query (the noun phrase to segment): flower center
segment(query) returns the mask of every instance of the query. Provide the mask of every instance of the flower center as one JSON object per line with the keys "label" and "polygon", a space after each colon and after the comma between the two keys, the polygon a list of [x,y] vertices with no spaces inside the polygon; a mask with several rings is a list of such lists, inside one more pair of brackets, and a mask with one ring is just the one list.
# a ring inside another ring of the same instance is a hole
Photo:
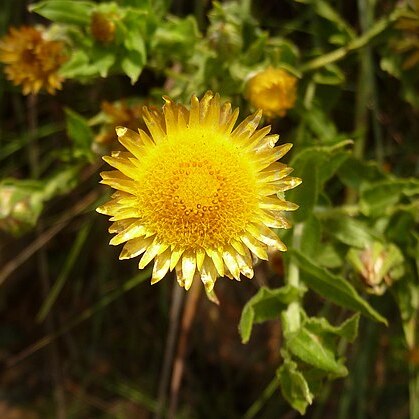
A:
{"label": "flower center", "polygon": [[215,131],[202,133],[202,127],[184,129],[181,134],[172,135],[156,145],[140,162],[141,166],[137,192],[139,209],[144,224],[151,232],[155,232],[162,242],[186,248],[221,248],[243,231],[257,208],[257,197],[256,170],[252,162],[240,148],[236,147],[231,137]]}

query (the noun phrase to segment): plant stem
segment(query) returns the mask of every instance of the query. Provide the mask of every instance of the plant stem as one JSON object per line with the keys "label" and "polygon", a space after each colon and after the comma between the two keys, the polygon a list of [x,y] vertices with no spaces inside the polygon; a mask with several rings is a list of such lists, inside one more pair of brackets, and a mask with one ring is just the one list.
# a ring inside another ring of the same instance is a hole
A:
{"label": "plant stem", "polygon": [[299,70],[302,72],[309,72],[326,66],[342,59],[350,53],[362,48],[369,44],[373,39],[382,33],[394,23],[403,13],[403,9],[402,8],[396,9],[388,16],[379,20],[376,24],[371,27],[371,29],[360,36],[349,42],[346,46],[342,47],[309,61],[301,66]]}
{"label": "plant stem", "polygon": [[178,333],[179,321],[184,295],[184,291],[174,282],[172,291],[170,315],[169,320],[169,326],[163,361],[163,365],[159,381],[158,398],[158,406],[157,411],[154,417],[156,419],[160,419],[164,412],[167,399],[167,390],[170,378],[170,375],[172,367],[176,343],[176,338]]}
{"label": "plant stem", "polygon": [[243,417],[243,419],[251,419],[255,417],[260,411],[278,388],[278,380],[275,376],[265,389],[261,395],[250,407],[246,412]]}

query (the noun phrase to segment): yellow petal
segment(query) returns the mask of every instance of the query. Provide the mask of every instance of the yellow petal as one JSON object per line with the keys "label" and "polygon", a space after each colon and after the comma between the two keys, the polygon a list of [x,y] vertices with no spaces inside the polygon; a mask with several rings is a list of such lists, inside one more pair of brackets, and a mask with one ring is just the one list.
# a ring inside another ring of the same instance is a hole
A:
{"label": "yellow petal", "polygon": [[125,230],[135,222],[138,221],[134,218],[130,219],[127,219],[118,221],[113,223],[108,229],[109,233],[118,233],[118,234]]}
{"label": "yellow petal", "polygon": [[152,137],[155,143],[158,143],[166,137],[166,133],[163,128],[161,123],[163,119],[162,115],[159,113],[151,113],[149,109],[145,107],[143,112],[144,114],[143,118]]}
{"label": "yellow petal", "polygon": [[143,146],[141,136],[136,132],[124,127],[119,126],[115,128],[118,136],[118,141],[138,159],[142,158],[145,152],[145,147]]}
{"label": "yellow petal", "polygon": [[280,251],[286,251],[287,249],[285,245],[273,231],[266,227],[260,224],[260,225],[249,224],[246,229],[250,234],[258,240],[266,244],[267,246],[272,247]]}
{"label": "yellow petal", "polygon": [[286,191],[290,189],[294,188],[300,184],[301,184],[302,180],[300,178],[294,177],[290,177],[286,178],[280,182],[276,183],[276,185],[280,191]]}
{"label": "yellow petal", "polygon": [[230,134],[233,129],[239,115],[239,110],[237,107],[230,116],[229,116],[222,132],[226,134]]}
{"label": "yellow petal", "polygon": [[258,126],[262,115],[262,111],[258,110],[257,112],[249,116],[245,119],[236,127],[232,133],[232,136],[241,138],[242,139],[247,139],[254,133]]}
{"label": "yellow petal", "polygon": [[257,165],[262,169],[268,166],[277,160],[278,160],[282,157],[291,149],[292,145],[291,143],[287,143],[280,146],[276,147],[272,150],[267,151],[257,155],[256,160]]}
{"label": "yellow petal", "polygon": [[231,245],[239,254],[244,255],[245,253],[245,248],[242,243],[243,242],[237,241],[239,240],[232,239],[230,243]]}
{"label": "yellow petal", "polygon": [[118,171],[110,171],[101,173],[102,179],[101,183],[106,184],[118,190],[124,191],[128,193],[131,193],[136,190],[136,183]]}
{"label": "yellow petal", "polygon": [[220,97],[218,93],[216,93],[212,99],[209,108],[205,117],[205,121],[203,121],[203,123],[211,126],[216,126],[219,124],[220,114]]}
{"label": "yellow petal", "polygon": [[118,259],[129,259],[137,256],[145,252],[147,248],[151,245],[153,241],[153,237],[145,238],[141,237],[141,238],[134,239],[127,242],[124,246]]}
{"label": "yellow petal", "polygon": [[211,249],[206,249],[206,251],[207,255],[211,258],[214,263],[215,266],[220,277],[223,277],[225,273],[224,267],[224,263],[221,255],[218,251]]}
{"label": "yellow petal", "polygon": [[207,292],[211,292],[213,290],[215,282],[217,278],[217,271],[213,262],[211,258],[207,257],[206,257],[203,262],[201,270],[201,279],[204,285]]}
{"label": "yellow petal", "polygon": [[200,270],[204,261],[204,259],[206,255],[205,251],[203,248],[199,247],[196,251],[196,256],[197,266],[198,270]]}
{"label": "yellow petal", "polygon": [[192,284],[194,277],[196,269],[196,259],[195,255],[191,252],[185,252],[182,257],[182,275],[184,283],[185,290],[189,290]]}
{"label": "yellow petal", "polygon": [[224,249],[223,254],[223,259],[227,267],[232,275],[236,280],[240,280],[240,271],[236,258],[237,253],[236,252],[230,245],[228,248]]}
{"label": "yellow petal", "polygon": [[278,162],[274,162],[267,167],[262,171],[258,173],[258,182],[264,183],[267,182],[272,182],[277,181],[282,179],[292,172],[293,170],[292,168],[284,164]]}
{"label": "yellow petal", "polygon": [[138,221],[133,223],[128,227],[126,229],[119,233],[111,239],[110,244],[113,245],[118,245],[129,240],[140,237],[145,235],[146,231],[146,229],[142,223]]}
{"label": "yellow petal", "polygon": [[246,234],[241,236],[242,241],[255,255],[261,259],[266,260],[268,260],[268,255],[266,250],[266,246],[264,245],[256,239],[250,234]]}
{"label": "yellow petal", "polygon": [[288,229],[291,228],[291,225],[287,219],[279,214],[275,212],[268,211],[264,211],[262,215],[260,217],[261,220],[267,227],[278,228]]}
{"label": "yellow petal", "polygon": [[191,104],[189,116],[189,126],[195,126],[199,124],[199,119],[200,105],[199,100],[194,94],[191,99]]}
{"label": "yellow petal", "polygon": [[278,198],[274,198],[264,197],[260,203],[259,204],[259,208],[275,211],[288,211],[295,210],[299,207],[297,204],[287,201],[282,200]]}
{"label": "yellow petal", "polygon": [[171,255],[170,270],[171,271],[175,268],[179,261],[181,257],[185,250],[184,248],[174,248],[172,251]]}
{"label": "yellow petal", "polygon": [[166,274],[168,272],[170,265],[170,253],[171,255],[170,249],[167,249],[166,251],[161,254],[156,256],[154,263],[152,276],[151,283],[154,284],[161,280]]}
{"label": "yellow petal", "polygon": [[236,259],[238,265],[241,273],[245,276],[250,279],[252,279],[254,275],[254,272],[252,266],[252,259],[249,251],[248,249],[245,255],[243,255],[237,254]]}
{"label": "yellow petal", "polygon": [[159,254],[163,253],[163,252],[170,246],[166,244],[162,244],[156,237],[153,242],[147,249],[140,260],[138,265],[139,269],[143,269],[153,258]]}
{"label": "yellow petal", "polygon": [[207,91],[202,99],[201,98],[200,105],[200,123],[203,124],[206,119],[206,118],[210,104],[214,95],[211,91]]}

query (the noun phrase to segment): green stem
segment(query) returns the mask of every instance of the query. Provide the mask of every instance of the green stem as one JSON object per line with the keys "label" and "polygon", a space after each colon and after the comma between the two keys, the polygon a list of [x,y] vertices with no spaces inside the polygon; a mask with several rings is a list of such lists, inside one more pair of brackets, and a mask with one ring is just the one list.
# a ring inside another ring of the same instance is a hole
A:
{"label": "green stem", "polygon": [[396,9],[388,16],[379,20],[376,24],[371,27],[371,29],[360,36],[351,41],[345,46],[337,49],[307,62],[300,67],[300,72],[309,72],[326,66],[342,59],[350,53],[360,49],[366,46],[376,37],[382,33],[392,25],[403,13],[403,9],[401,7],[400,9]]}
{"label": "green stem", "polygon": [[255,417],[260,411],[266,403],[272,396],[278,387],[278,380],[275,376],[265,389],[261,395],[250,407],[244,415],[242,419],[251,419]]}
{"label": "green stem", "polygon": [[419,419],[419,370],[417,366],[411,364],[410,370],[409,391],[410,416],[411,419]]}

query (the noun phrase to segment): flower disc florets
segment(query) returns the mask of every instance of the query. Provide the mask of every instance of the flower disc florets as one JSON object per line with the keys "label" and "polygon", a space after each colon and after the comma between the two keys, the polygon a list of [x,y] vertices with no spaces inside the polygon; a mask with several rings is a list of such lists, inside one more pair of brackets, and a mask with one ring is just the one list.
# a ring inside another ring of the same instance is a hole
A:
{"label": "flower disc florets", "polygon": [[112,216],[113,224],[110,231],[118,234],[110,242],[115,245],[125,242],[120,258],[131,258],[142,254],[138,268],[143,268],[154,258],[152,282],[157,282],[170,270],[176,269],[178,282],[188,290],[195,276],[199,276],[210,293],[217,277],[224,275],[239,279],[241,274],[251,278],[253,274],[252,255],[267,260],[267,246],[286,251],[285,246],[270,228],[285,228],[289,226],[281,211],[297,209],[296,205],[279,198],[277,194],[300,184],[300,179],[286,176],[293,170],[276,161],[290,149],[290,143],[274,148],[278,135],[268,135],[270,127],[257,130],[262,112],[250,116],[233,130],[239,110],[232,111],[229,102],[221,106],[219,96],[208,92],[202,100],[192,97],[190,110],[167,99],[162,111],[144,108],[144,119],[150,134],[140,130],[138,134],[124,127],[117,127],[118,140],[129,151],[113,153],[112,157],[104,158],[116,171],[102,173],[103,182],[118,190],[111,201],[99,208],[99,212]]}

